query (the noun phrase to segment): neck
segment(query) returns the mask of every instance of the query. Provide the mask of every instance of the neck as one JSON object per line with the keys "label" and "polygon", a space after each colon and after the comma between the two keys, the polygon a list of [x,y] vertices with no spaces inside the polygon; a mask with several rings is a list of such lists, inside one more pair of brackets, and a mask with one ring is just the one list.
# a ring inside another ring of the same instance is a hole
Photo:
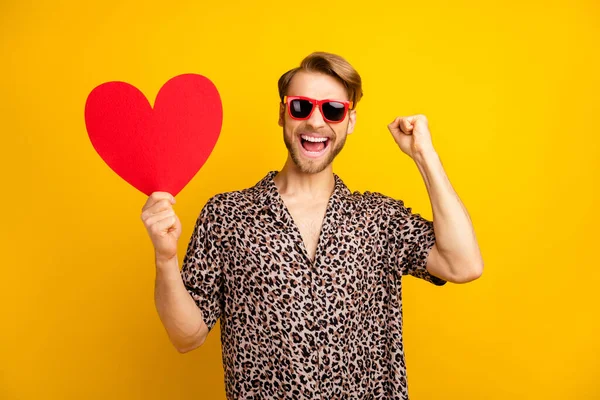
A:
{"label": "neck", "polygon": [[330,163],[323,171],[316,173],[306,173],[301,171],[289,157],[285,165],[273,179],[280,193],[283,195],[298,197],[314,198],[329,197],[333,191],[335,183],[332,166]]}

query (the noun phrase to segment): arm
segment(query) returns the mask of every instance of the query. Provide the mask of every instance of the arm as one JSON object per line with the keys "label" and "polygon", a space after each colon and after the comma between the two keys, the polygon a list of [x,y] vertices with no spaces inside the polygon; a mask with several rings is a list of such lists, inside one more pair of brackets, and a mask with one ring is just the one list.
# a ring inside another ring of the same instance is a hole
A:
{"label": "arm", "polygon": [[427,260],[427,270],[432,274],[455,283],[465,283],[480,277],[483,271],[483,261],[469,214],[454,190],[445,172],[437,153],[431,149],[415,152],[414,160],[425,182],[433,211],[433,220],[436,242],[431,251]]}
{"label": "arm", "polygon": [[400,149],[414,160],[424,180],[432,206],[433,216],[433,223],[436,241],[429,254],[426,268],[431,274],[455,283],[465,283],[478,278],[483,273],[483,261],[470,218],[467,211],[450,183],[432,143],[427,120],[423,114],[407,117],[397,117],[388,127]]}
{"label": "arm", "polygon": [[166,260],[156,259],[156,269],[155,292],[154,296],[156,308],[161,321],[167,332],[170,340],[179,352],[184,353],[192,350],[203,344],[208,334],[208,328],[203,320],[201,312],[188,292],[185,287],[180,274],[177,257]]}
{"label": "arm", "polygon": [[156,273],[154,298],[157,311],[171,341],[178,351],[185,352],[194,349],[203,343],[207,335],[208,328],[203,319],[202,314],[187,290],[180,274],[177,257],[177,245],[181,232],[181,224],[173,209],[174,197],[165,192],[154,192],[148,199],[142,210],[141,218],[152,241],[155,252]]}

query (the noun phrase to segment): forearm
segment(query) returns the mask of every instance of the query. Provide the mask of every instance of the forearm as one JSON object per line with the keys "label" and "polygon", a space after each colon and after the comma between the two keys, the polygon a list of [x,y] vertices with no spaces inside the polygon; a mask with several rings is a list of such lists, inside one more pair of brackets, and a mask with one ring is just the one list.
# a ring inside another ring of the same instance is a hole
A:
{"label": "forearm", "polygon": [[440,254],[446,261],[453,275],[459,277],[476,277],[481,275],[483,268],[483,261],[469,214],[453,188],[445,172],[438,155],[433,149],[415,155],[415,162],[424,180],[429,196],[432,208],[434,229],[436,238],[436,246]]}
{"label": "forearm", "polygon": [[156,309],[172,343],[181,353],[194,349],[203,343],[208,333],[208,329],[202,318],[202,314],[192,298],[187,291],[181,278],[177,257],[167,261],[156,260],[155,301]]}

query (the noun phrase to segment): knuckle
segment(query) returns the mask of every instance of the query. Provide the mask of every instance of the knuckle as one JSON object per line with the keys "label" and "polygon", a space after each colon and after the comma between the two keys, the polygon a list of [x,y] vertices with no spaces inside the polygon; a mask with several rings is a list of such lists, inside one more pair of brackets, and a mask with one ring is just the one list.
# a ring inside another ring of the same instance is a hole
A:
{"label": "knuckle", "polygon": [[169,197],[169,195],[164,192],[153,192],[150,196],[149,200],[154,201],[152,202],[157,202],[163,199],[165,199]]}

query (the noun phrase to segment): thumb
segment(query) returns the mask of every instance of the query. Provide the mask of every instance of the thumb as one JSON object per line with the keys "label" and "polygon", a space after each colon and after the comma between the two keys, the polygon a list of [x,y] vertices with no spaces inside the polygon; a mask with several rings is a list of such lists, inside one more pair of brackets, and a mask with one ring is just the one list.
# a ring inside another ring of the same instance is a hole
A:
{"label": "thumb", "polygon": [[398,116],[389,124],[388,123],[388,128],[391,133],[395,135],[400,133],[399,122],[401,118],[402,117]]}
{"label": "thumb", "polygon": [[411,134],[414,127],[414,125],[416,118],[413,116],[408,117],[402,118],[399,125],[402,132],[406,134]]}

